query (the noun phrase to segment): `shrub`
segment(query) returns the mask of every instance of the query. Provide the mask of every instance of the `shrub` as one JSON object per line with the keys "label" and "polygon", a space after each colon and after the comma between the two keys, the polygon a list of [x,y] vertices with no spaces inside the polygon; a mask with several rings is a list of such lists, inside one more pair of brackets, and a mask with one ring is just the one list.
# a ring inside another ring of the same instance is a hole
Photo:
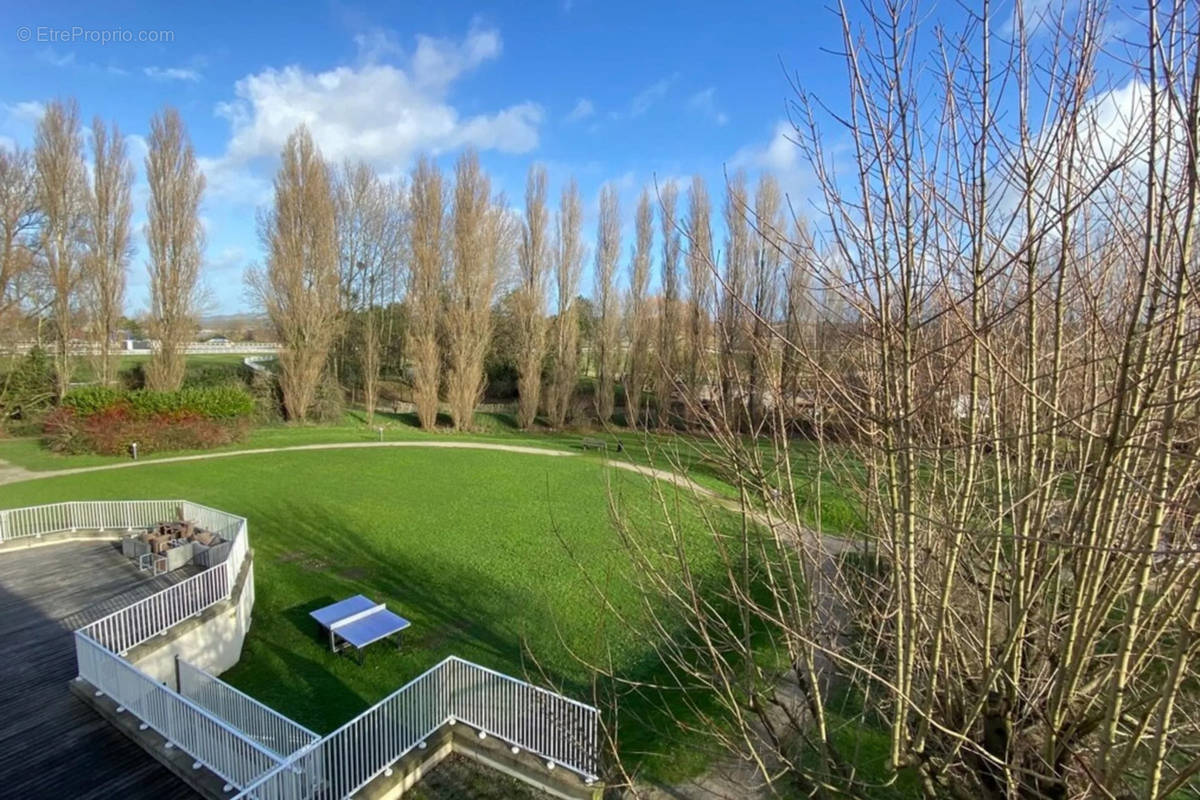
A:
{"label": "shrub", "polygon": [[62,400],[61,405],[72,410],[82,417],[86,417],[113,407],[122,402],[126,393],[110,387],[95,385],[70,390]]}
{"label": "shrub", "polygon": [[130,391],[123,391],[108,387],[90,386],[72,390],[64,397],[62,405],[71,409],[83,418],[103,411],[119,407],[126,408],[135,416],[145,417],[166,414],[188,414],[211,419],[234,419],[251,415],[255,408],[254,398],[243,388],[236,386],[218,386],[185,388],[175,392],[164,392],[141,389]]}
{"label": "shrub", "polygon": [[250,391],[254,408],[254,418],[259,422],[264,423],[277,422],[283,419],[282,395],[278,383],[270,373],[257,372],[253,376],[250,383]]}
{"label": "shrub", "polygon": [[53,450],[69,453],[88,452],[113,455],[126,453],[131,443],[137,442],[142,453],[184,449],[205,449],[237,441],[245,435],[255,408],[254,398],[244,389],[235,385],[184,389],[177,392],[159,392],[146,390],[122,391],[104,387],[86,387],[69,392],[60,406],[47,415],[43,425],[43,432],[47,445]]}
{"label": "shrub", "polygon": [[243,387],[232,385],[184,388],[180,393],[180,411],[185,411],[213,419],[235,419],[252,415],[255,410],[255,400]]}
{"label": "shrub", "polygon": [[183,385],[183,389],[196,388],[234,386],[244,386],[249,383],[251,370],[241,363],[193,363],[187,365]]}
{"label": "shrub", "polygon": [[11,371],[0,378],[0,413],[9,429],[20,428],[37,419],[41,412],[50,406],[54,396],[55,387],[54,374],[50,358],[42,347],[34,347],[26,355],[15,362]]}
{"label": "shrub", "polygon": [[94,453],[108,455],[122,455],[128,453],[132,443],[137,442],[140,454],[178,450],[214,448],[241,440],[249,429],[248,419],[219,420],[188,412],[159,413],[147,416],[133,413],[129,407],[118,404],[85,417],[66,406],[60,406],[48,414],[43,429],[46,442],[51,449],[65,453]]}
{"label": "shrub", "polygon": [[328,377],[318,385],[312,408],[309,415],[312,420],[318,422],[340,422],[345,413],[345,402],[343,390],[339,384],[331,378]]}

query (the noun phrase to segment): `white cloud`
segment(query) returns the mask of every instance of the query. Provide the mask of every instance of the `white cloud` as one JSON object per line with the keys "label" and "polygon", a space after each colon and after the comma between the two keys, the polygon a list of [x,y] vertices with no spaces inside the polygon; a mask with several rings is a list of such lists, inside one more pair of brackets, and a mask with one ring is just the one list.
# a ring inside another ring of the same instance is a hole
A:
{"label": "white cloud", "polygon": [[53,48],[45,48],[37,51],[37,58],[42,61],[56,67],[66,67],[75,65],[75,52],[60,53]]}
{"label": "white cloud", "polygon": [[198,157],[198,165],[206,180],[204,197],[247,204],[253,206],[265,205],[271,200],[273,187],[271,182],[268,178],[257,175],[244,165],[225,158],[214,158]]}
{"label": "white cloud", "polygon": [[234,245],[223,247],[216,255],[207,257],[207,271],[210,275],[224,273],[232,273],[240,276],[244,271],[250,260],[248,255],[242,247]]}
{"label": "white cloud", "polygon": [[143,73],[147,76],[155,80],[170,81],[175,80],[197,82],[201,79],[200,73],[194,69],[182,68],[164,68],[156,66],[150,66],[143,69]]}
{"label": "white cloud", "polygon": [[43,116],[45,108],[43,103],[36,101],[24,101],[13,104],[3,104],[2,106],[7,116],[12,120],[27,123],[31,122],[36,123]]}
{"label": "white cloud", "polygon": [[402,55],[403,49],[389,30],[378,28],[374,28],[354,36],[354,41],[357,48],[360,61],[367,63],[375,63],[390,57]]}
{"label": "white cloud", "polygon": [[[336,161],[349,157],[365,159],[384,170],[404,165],[420,151],[440,152],[465,145],[519,154],[535,149],[544,111],[533,101],[463,118],[448,99],[450,87],[462,75],[499,55],[502,45],[498,31],[473,28],[461,42],[419,35],[412,56],[404,66],[376,63],[337,67],[323,72],[310,72],[296,65],[245,76],[235,86],[236,100],[218,105],[217,112],[231,123],[231,135],[224,157],[203,163],[213,188],[226,187],[239,192],[248,188],[243,172],[251,160],[276,157],[289,134],[301,123],[308,125],[326,158]],[[366,47],[367,53],[380,54],[378,47]],[[358,46],[372,45],[364,39]]]}
{"label": "white cloud", "polygon": [[594,115],[595,111],[594,105],[588,98],[580,98],[571,111],[565,118],[567,122],[578,122]]}
{"label": "white cloud", "polygon": [[633,99],[630,106],[630,115],[635,117],[642,115],[665,96],[679,75],[675,74],[657,81],[636,95]]}
{"label": "white cloud", "polygon": [[449,40],[421,35],[417,37],[418,44],[411,62],[411,75],[415,85],[431,89],[443,89],[462,74],[473,69],[483,62],[498,57],[501,50],[501,40],[498,31],[473,28],[460,44]]}
{"label": "white cloud", "polygon": [[710,87],[692,95],[688,102],[689,107],[712,119],[718,125],[725,125],[728,121],[728,116],[718,108],[716,101],[716,91],[714,87]]}
{"label": "white cloud", "polygon": [[733,169],[759,170],[772,173],[778,180],[781,187],[794,203],[803,201],[813,186],[813,177],[810,169],[794,139],[796,133],[789,121],[781,120],[775,124],[770,139],[764,144],[756,144],[741,148],[730,160],[729,164]]}

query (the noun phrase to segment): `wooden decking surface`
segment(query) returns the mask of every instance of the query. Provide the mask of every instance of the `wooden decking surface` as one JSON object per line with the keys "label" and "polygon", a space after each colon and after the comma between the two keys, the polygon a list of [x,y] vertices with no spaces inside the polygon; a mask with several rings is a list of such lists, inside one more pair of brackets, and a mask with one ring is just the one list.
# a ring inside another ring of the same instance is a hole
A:
{"label": "wooden decking surface", "polygon": [[59,544],[0,554],[0,794],[10,797],[107,798],[196,798],[188,787],[69,692],[67,683],[77,674],[72,630],[185,577],[191,570],[149,579],[124,558],[110,541]]}

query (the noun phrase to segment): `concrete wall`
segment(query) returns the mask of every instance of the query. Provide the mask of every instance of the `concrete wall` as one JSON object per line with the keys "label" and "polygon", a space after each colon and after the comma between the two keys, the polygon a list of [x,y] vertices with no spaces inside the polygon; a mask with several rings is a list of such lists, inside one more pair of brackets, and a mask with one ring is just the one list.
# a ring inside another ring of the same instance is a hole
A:
{"label": "concrete wall", "polygon": [[440,762],[452,753],[461,755],[486,767],[526,783],[547,795],[562,800],[601,800],[605,787],[598,782],[588,786],[577,774],[565,769],[549,770],[542,759],[526,751],[513,752],[506,744],[492,737],[479,740],[477,731],[468,725],[460,723],[453,725],[444,724],[426,739],[426,747],[414,749],[356,794],[357,800],[399,800]]}
{"label": "concrete wall", "polygon": [[175,663],[176,656],[214,675],[218,675],[235,665],[239,659],[245,637],[250,627],[254,596],[253,555],[248,552],[231,600],[218,603],[199,616],[174,626],[166,636],[157,638],[136,647],[127,654],[127,660],[149,675],[177,690],[178,686]]}

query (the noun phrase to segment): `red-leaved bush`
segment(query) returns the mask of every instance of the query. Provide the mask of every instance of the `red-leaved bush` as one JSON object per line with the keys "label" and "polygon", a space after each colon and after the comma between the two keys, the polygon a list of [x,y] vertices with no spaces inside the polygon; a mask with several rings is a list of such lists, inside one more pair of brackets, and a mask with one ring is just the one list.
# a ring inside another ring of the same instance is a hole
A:
{"label": "red-leaved bush", "polygon": [[117,404],[85,416],[68,406],[59,406],[46,415],[43,430],[47,446],[56,451],[66,453],[90,453],[120,455],[128,453],[131,444],[137,442],[140,453],[192,449],[207,449],[242,440],[250,427],[247,419],[224,420],[211,418],[189,412],[171,412],[151,414],[136,414],[125,404]]}

